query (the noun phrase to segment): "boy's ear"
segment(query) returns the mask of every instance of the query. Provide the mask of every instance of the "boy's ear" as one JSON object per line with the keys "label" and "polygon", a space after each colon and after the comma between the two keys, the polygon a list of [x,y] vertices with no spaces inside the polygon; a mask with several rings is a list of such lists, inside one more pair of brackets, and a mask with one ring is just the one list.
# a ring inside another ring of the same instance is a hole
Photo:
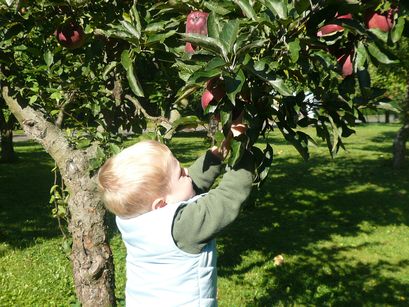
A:
{"label": "boy's ear", "polygon": [[167,205],[167,203],[166,203],[164,198],[162,197],[160,198],[158,198],[153,201],[152,206],[152,210],[155,210],[163,207]]}

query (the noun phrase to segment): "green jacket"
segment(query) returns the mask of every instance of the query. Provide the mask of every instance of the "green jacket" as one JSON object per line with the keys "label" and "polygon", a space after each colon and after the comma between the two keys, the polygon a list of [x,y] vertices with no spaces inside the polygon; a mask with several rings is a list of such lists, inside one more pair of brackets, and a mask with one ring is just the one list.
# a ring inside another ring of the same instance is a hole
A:
{"label": "green jacket", "polygon": [[[216,188],[212,189],[204,196],[197,200],[197,204],[185,205],[180,206],[175,215],[173,225],[172,234],[177,246],[185,252],[197,254],[211,240],[221,231],[235,220],[238,215],[242,205],[248,197],[251,191],[253,181],[254,163],[250,155],[245,154],[236,167],[226,172],[223,176],[219,184]],[[193,182],[196,193],[199,194],[207,192],[221,171],[222,165],[220,160],[209,151],[204,155],[197,159],[194,163],[188,170]]]}

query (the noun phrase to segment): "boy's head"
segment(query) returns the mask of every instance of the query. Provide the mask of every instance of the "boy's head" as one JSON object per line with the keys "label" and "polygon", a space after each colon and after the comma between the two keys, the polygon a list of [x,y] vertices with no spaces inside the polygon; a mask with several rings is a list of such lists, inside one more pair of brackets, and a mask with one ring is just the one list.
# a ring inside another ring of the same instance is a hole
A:
{"label": "boy's head", "polygon": [[185,169],[181,168],[179,163],[173,155],[167,146],[155,141],[142,141],[125,149],[105,162],[99,171],[98,178],[98,184],[105,204],[108,210],[121,217],[128,218],[136,216],[164,206],[169,203],[173,203],[189,199],[194,196],[194,192],[192,182]]}

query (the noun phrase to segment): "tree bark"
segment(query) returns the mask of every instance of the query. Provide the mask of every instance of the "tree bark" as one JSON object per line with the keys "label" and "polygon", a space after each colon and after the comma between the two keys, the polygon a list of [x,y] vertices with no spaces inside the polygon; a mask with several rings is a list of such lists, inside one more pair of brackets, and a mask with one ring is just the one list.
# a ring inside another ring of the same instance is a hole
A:
{"label": "tree bark", "polygon": [[401,168],[405,159],[406,151],[406,143],[409,137],[409,76],[406,81],[407,85],[407,93],[406,98],[402,105],[402,121],[403,125],[395,137],[393,144],[393,168],[397,169]]}
{"label": "tree bark", "polygon": [[13,141],[13,128],[15,120],[13,115],[7,121],[1,110],[0,111],[0,129],[1,145],[1,149],[0,162],[9,163],[14,162],[17,157],[14,150]]}
{"label": "tree bark", "polygon": [[6,103],[23,128],[26,134],[42,145],[45,149],[56,162],[70,195],[68,205],[70,216],[69,230],[73,240],[71,259],[73,266],[73,275],[77,296],[83,306],[115,306],[114,283],[114,270],[112,254],[109,246],[106,227],[104,222],[105,212],[101,199],[97,191],[95,176],[89,175],[88,168],[90,159],[95,154],[96,146],[93,146],[86,150],[76,150],[71,148],[62,130],[46,120],[42,113],[27,106],[22,108],[16,99],[8,95],[8,86],[3,86],[2,93]]}
{"label": "tree bark", "polygon": [[393,144],[393,168],[397,169],[401,168],[405,159],[406,151],[406,143],[408,139],[409,135],[409,123],[407,123],[400,129],[395,137]]}
{"label": "tree bark", "polygon": [[13,131],[10,129],[4,129],[6,130],[1,130],[1,153],[0,162],[9,163],[16,161],[16,156],[13,145]]}

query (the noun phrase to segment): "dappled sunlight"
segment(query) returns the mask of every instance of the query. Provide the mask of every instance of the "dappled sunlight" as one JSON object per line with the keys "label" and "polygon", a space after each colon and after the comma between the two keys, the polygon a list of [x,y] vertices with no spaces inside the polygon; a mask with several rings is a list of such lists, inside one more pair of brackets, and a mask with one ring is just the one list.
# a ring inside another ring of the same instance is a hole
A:
{"label": "dappled sunlight", "polygon": [[33,244],[37,238],[47,238],[58,237],[62,234],[58,229],[57,221],[51,217],[51,211],[52,207],[49,203],[49,190],[53,183],[53,176],[50,170],[55,166],[51,159],[40,146],[30,141],[16,142],[15,147],[18,157],[18,162],[11,164],[0,164],[0,185],[1,189],[0,198],[0,241],[14,248],[24,248]]}
{"label": "dappled sunlight", "polygon": [[[303,161],[293,148],[281,142],[273,143],[274,159],[270,174],[260,190],[255,190],[237,220],[225,230],[217,240],[219,257],[218,268],[219,284],[218,293],[220,307],[241,306],[316,306],[409,305],[409,259],[409,201],[408,197],[409,185],[408,168],[397,171],[390,167],[391,154],[385,151],[391,142],[390,128],[377,128],[373,131],[364,130],[366,136],[357,143],[357,135],[348,140],[348,152],[342,152],[332,160],[323,144],[313,150],[309,161]],[[48,203],[49,191],[53,180],[51,172],[53,164],[48,155],[31,142],[17,146],[21,160],[12,166],[1,165],[0,179],[2,190],[0,197],[0,258],[12,266],[13,261],[29,261],[30,257],[38,257],[38,266],[43,267],[43,262],[56,261],[61,273],[47,272],[48,280],[54,280],[59,273],[61,280],[71,281],[71,271],[64,269],[68,262],[61,250],[62,239],[55,220],[51,216],[51,207]],[[107,213],[107,224],[116,270],[117,299],[121,305],[124,300],[125,272],[125,248],[116,228],[113,214]],[[199,134],[174,138],[169,144],[175,155],[185,166],[189,165],[210,146]],[[27,276],[13,267],[7,276],[16,283],[24,285],[25,280],[18,275]],[[49,259],[43,252],[48,242],[55,247],[58,258]],[[34,269],[26,269],[32,280],[41,279]],[[283,258],[283,264],[276,265],[274,259],[279,255]],[[12,289],[12,283],[6,280],[7,289]],[[63,296],[64,286],[62,282],[61,289],[59,295]]]}
{"label": "dappled sunlight", "polygon": [[[261,306],[287,304],[315,305],[374,304],[407,304],[409,299],[409,282],[406,277],[409,269],[409,261],[404,260],[409,253],[407,240],[409,228],[409,211],[407,195],[409,180],[404,171],[398,172],[391,169],[386,160],[376,153],[368,157],[351,149],[344,157],[338,157],[333,160],[324,155],[314,156],[308,163],[294,159],[279,158],[274,161],[270,177],[259,192],[252,199],[252,205],[247,207],[237,221],[218,242],[220,247],[219,274],[223,278],[221,288],[228,287],[230,291],[235,291],[225,280],[229,280],[247,294],[241,294],[248,305]],[[272,266],[273,257],[282,253],[286,261],[282,267]],[[255,274],[259,277],[246,280],[243,276]],[[390,237],[391,229],[395,229],[394,237]],[[250,261],[253,257],[259,259],[257,263]],[[242,280],[237,280],[236,275],[240,275]],[[251,292],[256,287],[258,294]]]}

